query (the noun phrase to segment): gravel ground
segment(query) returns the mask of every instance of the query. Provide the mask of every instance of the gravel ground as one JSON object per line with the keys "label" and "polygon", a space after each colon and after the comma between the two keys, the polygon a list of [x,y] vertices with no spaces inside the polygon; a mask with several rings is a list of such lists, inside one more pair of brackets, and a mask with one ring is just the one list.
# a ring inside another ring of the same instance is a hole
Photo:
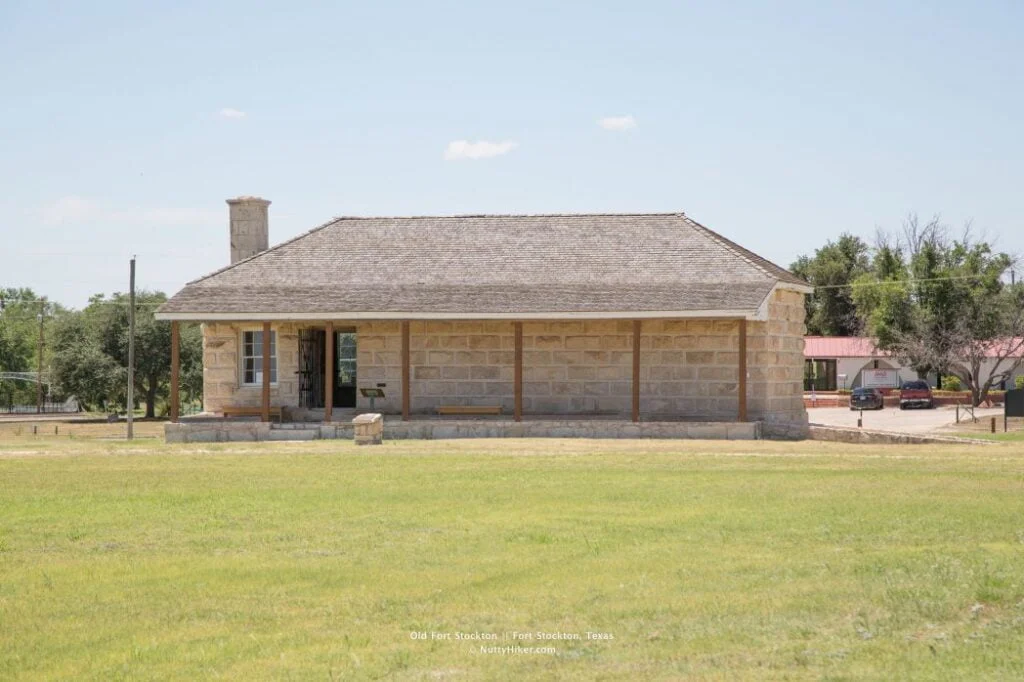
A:
{"label": "gravel ground", "polygon": [[[956,410],[954,405],[932,409],[913,409],[903,410],[888,407],[882,410],[864,410],[863,415],[863,427],[869,429],[908,433],[927,433],[937,431],[947,431],[956,424]],[[861,412],[845,408],[808,408],[809,421],[813,423],[836,426],[856,427]],[[979,419],[994,416],[1002,417],[1003,409],[999,408],[979,408],[974,412]]]}

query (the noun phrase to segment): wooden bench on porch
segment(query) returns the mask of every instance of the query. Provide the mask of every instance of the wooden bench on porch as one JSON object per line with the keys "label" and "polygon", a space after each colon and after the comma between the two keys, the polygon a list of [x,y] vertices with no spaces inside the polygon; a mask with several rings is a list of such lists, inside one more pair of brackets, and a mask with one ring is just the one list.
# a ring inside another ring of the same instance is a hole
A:
{"label": "wooden bench on porch", "polygon": [[[222,414],[223,418],[234,417],[249,417],[251,416],[262,417],[262,407],[235,406],[223,407]],[[271,419],[275,419],[280,423],[282,419],[283,408],[279,406],[270,406],[269,411]]]}
{"label": "wooden bench on porch", "polygon": [[437,413],[440,415],[500,415],[502,411],[501,405],[493,406],[453,406],[437,406]]}

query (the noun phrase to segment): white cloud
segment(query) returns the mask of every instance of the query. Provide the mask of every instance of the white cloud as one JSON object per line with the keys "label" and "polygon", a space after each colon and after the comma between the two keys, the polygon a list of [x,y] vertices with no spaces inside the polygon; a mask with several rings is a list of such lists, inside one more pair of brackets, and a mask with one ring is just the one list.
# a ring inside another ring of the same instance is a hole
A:
{"label": "white cloud", "polygon": [[78,196],[66,196],[59,199],[52,204],[43,208],[40,213],[45,224],[52,225],[88,221],[98,213],[98,207],[94,201]]}
{"label": "white cloud", "polygon": [[634,128],[636,127],[636,119],[631,115],[616,117],[606,117],[598,120],[598,125],[606,130],[617,131],[622,131]]}
{"label": "white cloud", "polygon": [[60,198],[48,206],[43,207],[40,212],[43,221],[45,225],[102,224],[134,225],[139,227],[152,226],[175,227],[181,226],[214,225],[224,222],[226,214],[211,210],[173,207],[136,207],[114,208],[92,199],[74,195]]}
{"label": "white cloud", "polygon": [[444,153],[444,160],[480,159],[493,157],[505,154],[517,147],[518,143],[512,141],[492,142],[483,140],[475,142],[470,142],[466,140],[457,140],[449,143]]}
{"label": "white cloud", "polygon": [[246,117],[246,112],[237,109],[231,108],[222,108],[219,112],[220,117],[228,119],[240,119]]}

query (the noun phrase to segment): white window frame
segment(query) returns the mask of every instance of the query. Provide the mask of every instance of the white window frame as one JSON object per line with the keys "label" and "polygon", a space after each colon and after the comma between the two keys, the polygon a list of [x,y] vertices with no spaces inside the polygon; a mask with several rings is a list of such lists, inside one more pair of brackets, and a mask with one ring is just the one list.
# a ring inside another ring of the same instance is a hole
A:
{"label": "white window frame", "polygon": [[[246,361],[249,357],[262,359],[262,346],[260,356],[246,356],[246,334],[262,334],[263,328],[241,329],[239,336],[239,386],[247,388],[257,388],[262,386],[262,376],[254,382],[246,382]],[[277,345],[278,341],[276,330],[271,329],[271,387],[278,386],[279,373],[280,369],[277,354]],[[254,368],[254,377],[257,372]]]}

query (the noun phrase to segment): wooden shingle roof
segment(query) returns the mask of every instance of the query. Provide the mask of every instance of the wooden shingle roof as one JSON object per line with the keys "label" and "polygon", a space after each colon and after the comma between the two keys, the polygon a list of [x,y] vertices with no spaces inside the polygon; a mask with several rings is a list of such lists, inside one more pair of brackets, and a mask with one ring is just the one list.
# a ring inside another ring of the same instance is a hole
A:
{"label": "wooden shingle roof", "polygon": [[162,319],[233,319],[446,317],[648,316],[671,313],[756,315],[774,286],[808,291],[806,281],[724,238],[682,214],[573,214],[569,215],[485,215],[430,217],[338,218],[293,239],[186,285],[157,312]]}

